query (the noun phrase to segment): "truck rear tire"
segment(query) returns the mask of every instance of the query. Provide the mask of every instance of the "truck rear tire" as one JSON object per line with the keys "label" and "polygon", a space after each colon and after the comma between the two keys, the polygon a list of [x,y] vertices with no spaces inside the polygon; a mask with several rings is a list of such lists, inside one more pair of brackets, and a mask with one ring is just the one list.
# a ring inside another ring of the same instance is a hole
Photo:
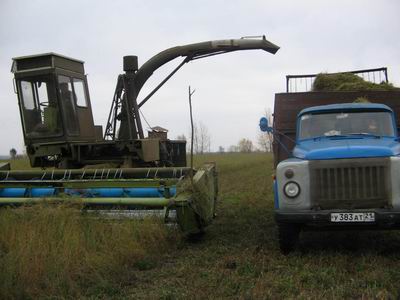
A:
{"label": "truck rear tire", "polygon": [[278,236],[280,249],[282,253],[282,254],[286,255],[288,254],[294,250],[298,242],[301,229],[300,225],[298,224],[286,223],[278,223]]}

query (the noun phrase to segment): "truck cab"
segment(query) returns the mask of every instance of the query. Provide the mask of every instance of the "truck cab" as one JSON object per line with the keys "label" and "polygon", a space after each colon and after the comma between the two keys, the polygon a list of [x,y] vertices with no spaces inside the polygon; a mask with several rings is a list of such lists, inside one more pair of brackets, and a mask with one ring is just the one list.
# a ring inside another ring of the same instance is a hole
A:
{"label": "truck cab", "polygon": [[[400,227],[400,186],[398,182],[400,178],[400,146],[398,134],[399,121],[395,116],[399,114],[400,98],[400,91],[388,91],[307,92],[284,93],[276,94],[273,127],[268,126],[265,118],[260,121],[261,130],[273,132],[274,138],[274,153],[275,161],[274,196],[275,218],[277,225],[281,251],[287,253],[295,249],[301,230],[342,229],[391,229]],[[359,97],[367,97],[370,102],[354,103]]]}
{"label": "truck cab", "polygon": [[383,104],[359,103],[350,103],[346,104],[337,104],[312,107],[304,109],[300,112],[297,118],[297,128],[296,145],[293,151],[293,156],[298,158],[311,160],[362,157],[372,157],[396,155],[398,150],[397,135],[397,131],[394,113],[389,107]]}

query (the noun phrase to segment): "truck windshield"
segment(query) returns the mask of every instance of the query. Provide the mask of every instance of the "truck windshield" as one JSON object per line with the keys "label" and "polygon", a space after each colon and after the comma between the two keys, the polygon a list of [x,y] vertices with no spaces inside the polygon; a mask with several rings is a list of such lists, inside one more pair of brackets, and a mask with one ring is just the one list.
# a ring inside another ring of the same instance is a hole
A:
{"label": "truck windshield", "polygon": [[363,112],[337,112],[305,114],[300,117],[298,138],[299,140],[324,136],[343,136],[361,135],[384,136],[395,136],[392,116],[391,112],[379,111],[374,112],[366,111]]}

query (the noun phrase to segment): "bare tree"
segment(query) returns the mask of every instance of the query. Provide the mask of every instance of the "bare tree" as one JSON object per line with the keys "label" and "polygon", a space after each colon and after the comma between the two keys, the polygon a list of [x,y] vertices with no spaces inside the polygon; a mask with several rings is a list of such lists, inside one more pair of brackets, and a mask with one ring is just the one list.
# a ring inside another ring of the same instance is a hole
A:
{"label": "bare tree", "polygon": [[206,126],[201,122],[197,122],[199,123],[194,123],[193,127],[194,131],[193,138],[194,152],[197,154],[202,154],[206,152],[210,152],[211,142],[211,140],[209,132]]}
{"label": "bare tree", "polygon": [[230,147],[229,145],[228,152],[238,152],[239,150],[238,146],[236,145],[231,145]]}
{"label": "bare tree", "polygon": [[242,152],[249,153],[253,151],[253,144],[251,140],[244,138],[239,141],[238,146],[239,151]]}
{"label": "bare tree", "polygon": [[[270,132],[260,132],[258,136],[258,144],[260,147],[262,151],[268,152],[272,152],[273,134]],[[268,121],[268,123],[271,127],[273,120],[273,116],[272,112],[270,108],[266,108],[264,114]]]}
{"label": "bare tree", "polygon": [[200,153],[209,152],[210,152],[211,142],[211,138],[208,130],[206,126],[201,122],[199,122],[199,135],[200,149]]}
{"label": "bare tree", "polygon": [[17,155],[17,150],[14,148],[10,149],[10,152],[9,152],[11,159],[15,159]]}
{"label": "bare tree", "polygon": [[193,134],[191,137],[191,139],[193,139],[192,145],[193,143],[193,151],[195,154],[199,153],[199,143],[198,128],[197,123],[193,123]]}
{"label": "bare tree", "polygon": [[179,135],[176,137],[176,140],[182,140],[187,141],[187,139],[185,135],[183,134]]}

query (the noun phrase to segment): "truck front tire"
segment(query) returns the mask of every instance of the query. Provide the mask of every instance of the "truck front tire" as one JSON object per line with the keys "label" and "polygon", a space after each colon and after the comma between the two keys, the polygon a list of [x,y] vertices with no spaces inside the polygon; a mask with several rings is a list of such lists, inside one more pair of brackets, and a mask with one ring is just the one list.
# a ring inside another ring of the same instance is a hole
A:
{"label": "truck front tire", "polygon": [[278,223],[278,236],[280,249],[282,253],[282,254],[286,255],[293,251],[295,248],[298,242],[301,229],[300,225],[298,224],[286,223]]}

